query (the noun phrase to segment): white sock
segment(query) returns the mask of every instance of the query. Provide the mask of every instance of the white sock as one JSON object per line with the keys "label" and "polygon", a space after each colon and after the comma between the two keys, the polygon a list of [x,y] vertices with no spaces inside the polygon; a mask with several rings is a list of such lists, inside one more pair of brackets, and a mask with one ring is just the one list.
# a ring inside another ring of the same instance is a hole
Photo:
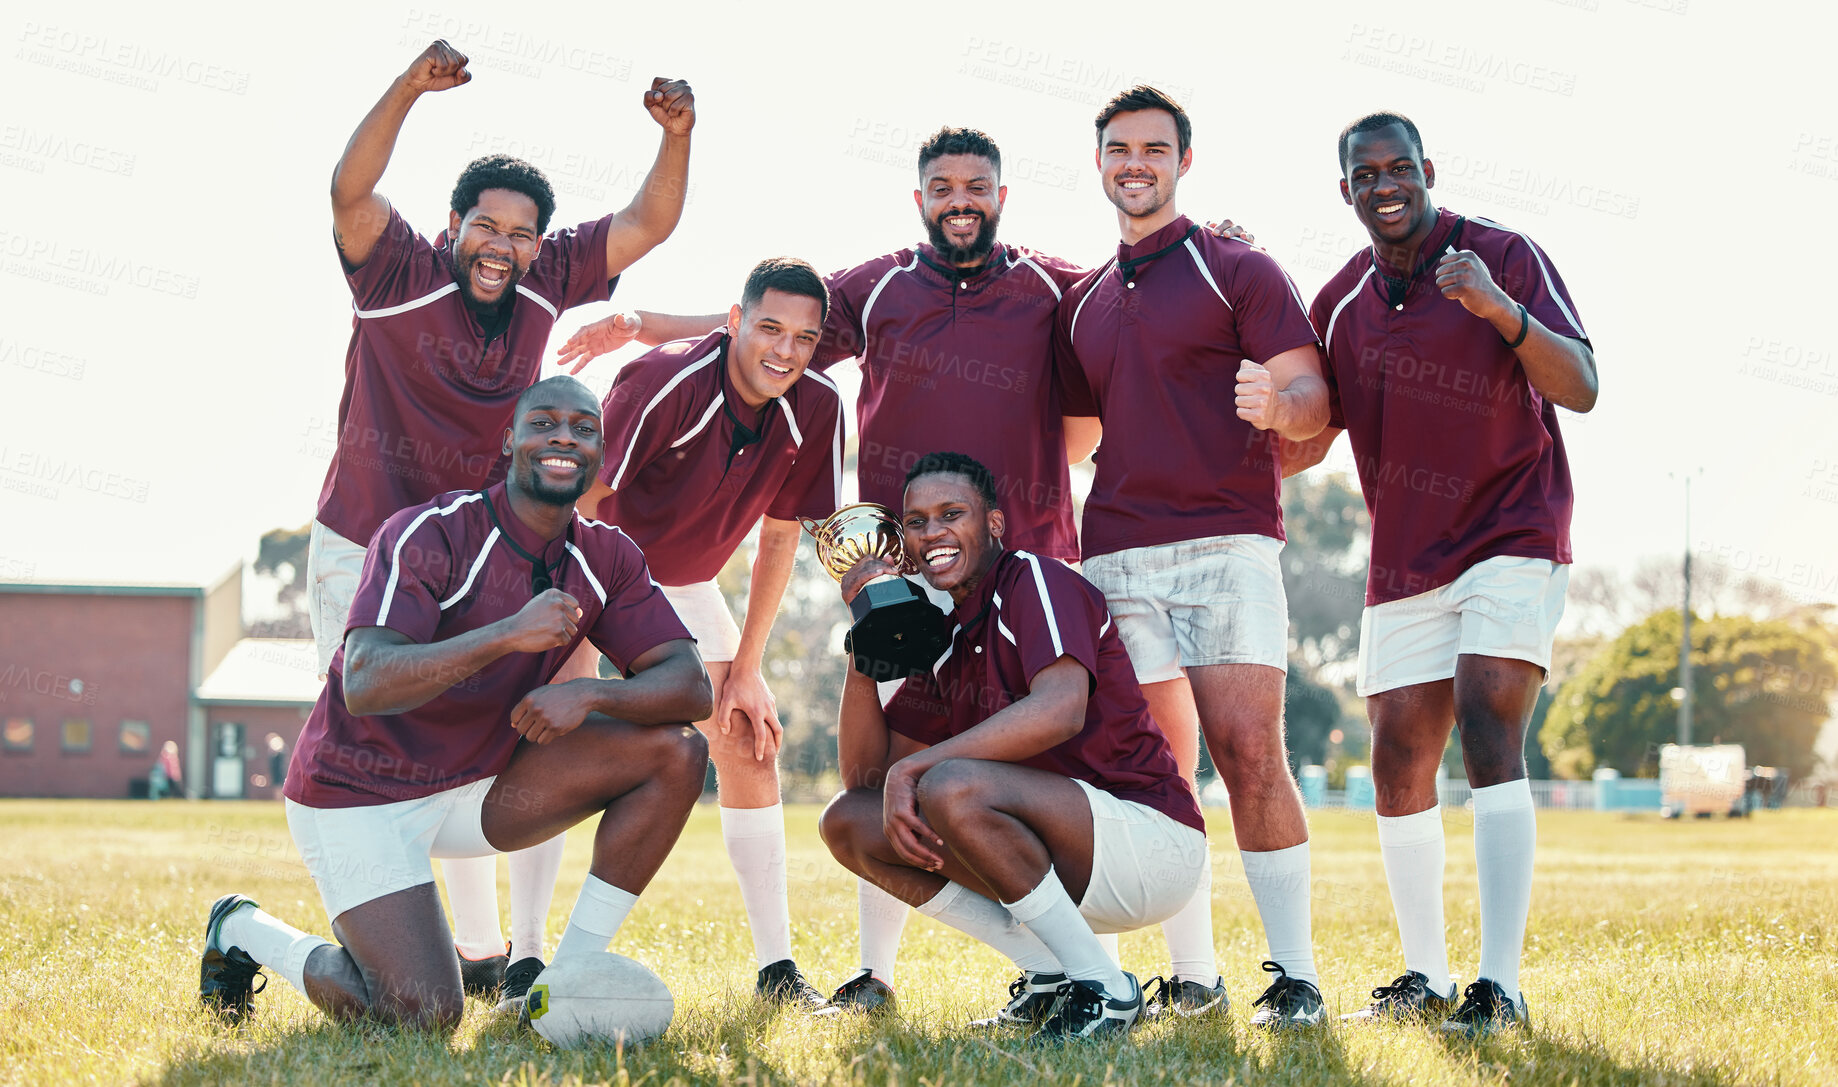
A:
{"label": "white sock", "polygon": [[1010,915],[1028,928],[1052,952],[1066,976],[1075,980],[1097,981],[1113,997],[1128,996],[1129,986],[1120,969],[1099,941],[1059,880],[1051,866],[1040,883],[1017,902],[1004,904]]}
{"label": "white sock", "polygon": [[1514,1001],[1520,1000],[1519,967],[1531,896],[1536,835],[1535,811],[1528,780],[1521,779],[1473,790],[1474,831],[1481,918],[1481,952],[1478,976],[1495,982]]}
{"label": "white sock", "polygon": [[742,898],[752,932],[758,967],[792,958],[786,870],[786,841],[782,803],[760,808],[719,807],[724,842],[739,883]]}
{"label": "white sock", "polygon": [[901,938],[910,910],[907,904],[869,881],[858,878],[858,918],[861,954],[861,967],[883,982],[891,986]]}
{"label": "white sock", "polygon": [[1439,804],[1418,813],[1394,817],[1377,816],[1379,846],[1399,931],[1406,970],[1421,973],[1428,979],[1429,988],[1439,995],[1450,996],[1453,986],[1448,961],[1443,897],[1445,837]]}
{"label": "white sock", "polygon": [[1200,882],[1192,898],[1175,914],[1161,922],[1161,929],[1169,949],[1172,976],[1206,985],[1216,985],[1219,979],[1213,937],[1212,897],[1213,869],[1209,849],[1205,858]]}
{"label": "white sock", "polygon": [[542,843],[509,854],[509,868],[511,903],[511,942],[509,957],[512,963],[528,958],[544,959],[546,926],[565,845],[565,832]]}
{"label": "white sock", "polygon": [[236,908],[219,924],[215,944],[216,950],[225,951],[232,947],[240,948],[256,962],[281,974],[290,985],[305,996],[304,971],[307,958],[319,947],[328,945],[330,941],[298,930],[253,905]]}
{"label": "white sock", "polygon": [[604,952],[638,899],[637,895],[606,883],[589,873],[586,878],[555,953],[556,963],[569,956]]}
{"label": "white sock", "polygon": [[947,883],[936,896],[916,908],[920,913],[967,934],[987,944],[1014,961],[1019,968],[1030,973],[1053,973],[1061,971],[1061,964],[1045,944],[998,903],[956,883]]}
{"label": "white sock", "polygon": [[1305,841],[1297,845],[1272,851],[1240,851],[1247,882],[1254,896],[1266,935],[1270,960],[1282,966],[1289,976],[1319,986],[1312,946],[1310,862],[1309,843]]}
{"label": "white sock", "polygon": [[1097,933],[1097,938],[1112,962],[1121,967],[1118,933]]}
{"label": "white sock", "polygon": [[505,953],[505,941],[501,930],[497,889],[497,854],[487,856],[440,859],[442,877],[446,889],[455,945],[467,958],[480,959]]}

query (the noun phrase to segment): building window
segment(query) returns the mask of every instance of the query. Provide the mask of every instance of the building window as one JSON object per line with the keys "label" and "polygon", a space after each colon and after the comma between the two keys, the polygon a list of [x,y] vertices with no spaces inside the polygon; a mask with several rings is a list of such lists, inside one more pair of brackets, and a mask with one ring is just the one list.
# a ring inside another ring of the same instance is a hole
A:
{"label": "building window", "polygon": [[120,753],[125,755],[142,756],[150,753],[150,725],[145,721],[123,720],[120,725],[119,746]]}
{"label": "building window", "polygon": [[87,753],[91,747],[91,725],[87,719],[67,719],[63,722],[61,731],[62,749],[65,753]]}
{"label": "building window", "polygon": [[33,750],[34,732],[34,725],[31,720],[23,718],[9,718],[5,721],[3,733],[0,733],[0,748],[9,753],[29,753]]}

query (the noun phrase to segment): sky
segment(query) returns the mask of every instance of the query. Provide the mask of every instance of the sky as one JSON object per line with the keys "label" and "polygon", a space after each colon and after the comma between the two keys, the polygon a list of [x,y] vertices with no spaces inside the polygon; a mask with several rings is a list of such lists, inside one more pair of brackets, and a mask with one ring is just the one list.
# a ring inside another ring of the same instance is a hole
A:
{"label": "sky", "polygon": [[[1310,296],[1366,239],[1337,192],[1336,132],[1355,115],[1387,107],[1414,117],[1438,170],[1438,203],[1530,234],[1562,271],[1594,343],[1602,392],[1595,412],[1561,417],[1577,491],[1573,543],[1579,563],[1628,568],[1640,557],[1692,549],[1813,600],[1838,600],[1838,333],[1830,315],[1838,232],[1838,128],[1827,63],[1834,15],[1711,0],[1523,0],[1519,3],[992,5],[898,11],[859,5],[344,3],[332,0],[282,14],[229,6],[9,5],[0,71],[0,298],[0,579],[204,581],[253,556],[261,532],[310,520],[332,446],[352,314],[330,238],[329,175],[356,122],[431,39],[445,38],[472,57],[473,82],[416,104],[379,189],[426,235],[441,229],[452,179],[471,157],[502,150],[537,162],[558,189],[558,225],[595,218],[626,203],[654,157],[659,132],[640,104],[654,74],[690,80],[697,99],[689,201],[675,236],[626,273],[613,302],[564,313],[553,341],[622,307],[698,313],[727,307],[757,259],[789,253],[834,270],[917,241],[915,147],[941,123],[981,127],[1004,149],[1003,239],[1092,266],[1112,252],[1118,233],[1093,165],[1095,111],[1116,89],[1145,80],[1175,95],[1193,116],[1195,159],[1177,197],[1185,213],[1246,223]],[[621,359],[613,357],[582,375],[604,389]],[[1344,441],[1319,471],[1351,469]],[[1682,479],[1694,477],[1688,538]]]}

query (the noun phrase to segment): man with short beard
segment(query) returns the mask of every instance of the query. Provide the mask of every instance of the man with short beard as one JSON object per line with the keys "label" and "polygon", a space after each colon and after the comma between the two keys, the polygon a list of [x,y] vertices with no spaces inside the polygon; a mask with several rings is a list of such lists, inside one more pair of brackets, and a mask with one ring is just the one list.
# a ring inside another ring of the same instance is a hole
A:
{"label": "man with short beard", "polygon": [[[1166,731],[1190,780],[1202,734],[1229,795],[1235,836],[1268,942],[1267,970],[1277,975],[1258,1002],[1252,1024],[1273,1029],[1320,1024],[1324,1018],[1312,950],[1308,831],[1301,799],[1287,762],[1282,721],[1288,640],[1287,608],[1279,560],[1283,540],[1276,438],[1312,438],[1327,421],[1327,395],[1308,313],[1289,278],[1269,255],[1245,242],[1211,237],[1175,207],[1176,185],[1192,164],[1191,125],[1183,108],[1153,87],[1137,86],[1114,97],[1098,115],[1095,161],[1123,237],[1116,256],[1069,291],[1059,310],[1060,364],[1068,414],[1098,414],[1106,436],[1083,513],[1084,574],[1104,592],[1155,719]],[[1155,1005],[1178,1014],[1222,1013],[1226,998],[1213,947],[1210,889],[1204,887],[1187,909],[1163,924],[1174,969]]]}
{"label": "man with short beard", "polygon": [[[502,477],[497,437],[509,423],[512,404],[537,378],[549,332],[562,309],[608,299],[619,273],[670,235],[682,211],[694,114],[693,93],[683,82],[655,79],[643,103],[664,134],[653,169],[628,208],[589,223],[545,234],[556,202],[548,182],[534,166],[505,155],[489,155],[468,165],[455,185],[445,232],[429,243],[376,190],[407,114],[422,94],[446,92],[471,81],[467,57],[437,40],[398,77],[357,128],[337,166],[331,184],[334,237],[355,310],[338,415],[339,435],[311,529],[308,559],[310,611],[323,674],[337,651],[370,537],[388,515],[452,489],[478,489]],[[507,950],[498,921],[495,860],[457,861],[443,865],[461,954],[467,959],[469,990],[493,995],[511,955],[541,956],[545,921],[563,844],[558,840],[511,860],[513,896],[512,946]]]}
{"label": "man with short beard", "polygon": [[[525,391],[500,442],[511,463],[506,479],[482,490],[452,491],[389,516],[375,535],[327,682],[297,743],[284,790],[290,832],[321,895],[337,945],[295,928],[240,894],[225,895],[210,910],[199,981],[203,1004],[236,1021],[247,1015],[259,967],[268,966],[334,1019],[364,1016],[417,1027],[452,1028],[463,1013],[462,978],[433,879],[431,857],[483,857],[544,842],[597,813],[592,863],[555,956],[557,963],[604,952],[679,836],[701,791],[707,744],[687,723],[707,715],[712,695],[693,641],[652,579],[637,548],[616,528],[580,519],[572,507],[601,463],[599,403],[580,381],[556,376]],[[627,679],[550,682],[584,642],[605,653]]]}

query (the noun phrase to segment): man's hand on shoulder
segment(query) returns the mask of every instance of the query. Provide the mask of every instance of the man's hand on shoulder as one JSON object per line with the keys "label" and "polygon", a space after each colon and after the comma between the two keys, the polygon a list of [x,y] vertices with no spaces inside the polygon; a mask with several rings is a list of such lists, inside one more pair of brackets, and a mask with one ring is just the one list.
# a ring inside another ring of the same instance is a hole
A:
{"label": "man's hand on shoulder", "polygon": [[593,359],[617,350],[636,339],[642,328],[642,318],[637,314],[616,313],[609,317],[583,326],[575,331],[563,345],[557,349],[557,365],[571,367],[569,374],[578,374]]}
{"label": "man's hand on shoulder", "polygon": [[694,92],[686,81],[655,77],[644,98],[644,105],[657,123],[670,135],[684,137],[689,135],[695,123]]}
{"label": "man's hand on shoulder", "polygon": [[590,679],[578,679],[564,683],[543,685],[530,692],[513,708],[510,725],[527,740],[534,743],[545,743],[576,729],[592,709],[595,696],[594,686],[601,681]]}
{"label": "man's hand on shoulder", "polygon": [[428,46],[403,74],[402,80],[405,87],[417,94],[444,91],[470,82],[472,76],[468,69],[469,58],[443,40],[437,40]]}
{"label": "man's hand on shoulder", "polygon": [[1228,218],[1217,223],[1207,222],[1204,227],[1215,236],[1228,239],[1236,238],[1248,243],[1255,244],[1254,235]]}
{"label": "man's hand on shoulder", "polygon": [[505,626],[506,644],[509,651],[539,653],[566,645],[575,638],[583,613],[577,600],[562,590],[551,588],[536,596],[511,617],[501,621]]}

